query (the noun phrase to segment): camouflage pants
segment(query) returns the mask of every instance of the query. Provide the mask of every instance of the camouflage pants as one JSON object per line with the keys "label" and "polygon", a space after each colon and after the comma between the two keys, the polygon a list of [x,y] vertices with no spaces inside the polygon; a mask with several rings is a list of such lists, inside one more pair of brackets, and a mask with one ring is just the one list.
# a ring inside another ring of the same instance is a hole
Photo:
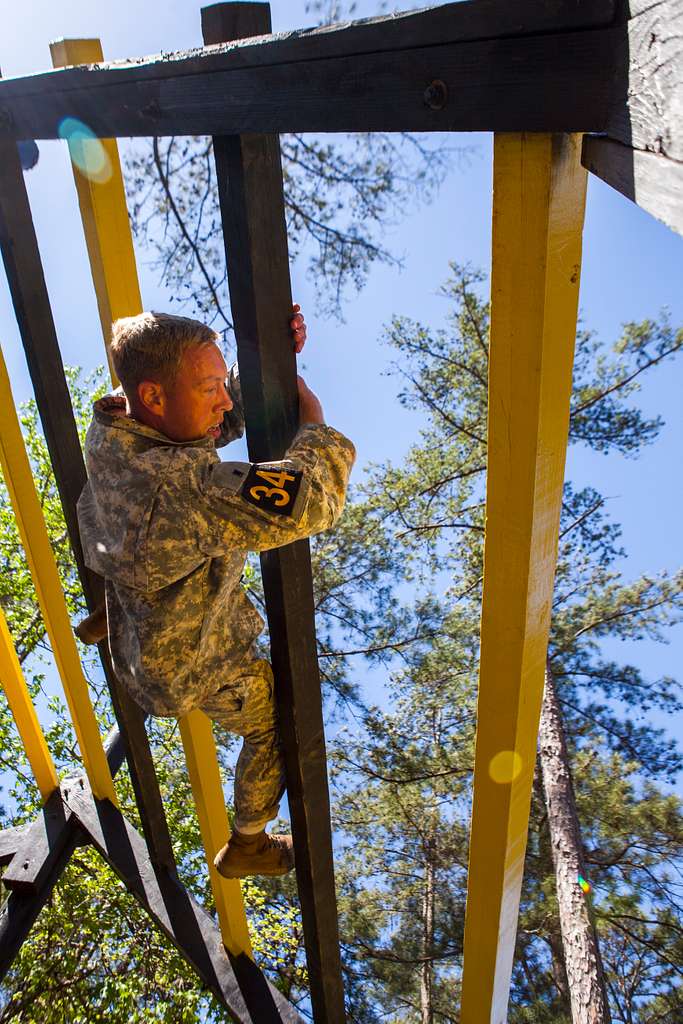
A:
{"label": "camouflage pants", "polygon": [[273,674],[269,662],[262,658],[244,661],[242,672],[206,701],[201,708],[208,716],[231,732],[244,737],[244,742],[236,764],[234,793],[235,809],[235,827],[254,831],[277,816],[280,801],[285,789],[285,775],[274,698]]}

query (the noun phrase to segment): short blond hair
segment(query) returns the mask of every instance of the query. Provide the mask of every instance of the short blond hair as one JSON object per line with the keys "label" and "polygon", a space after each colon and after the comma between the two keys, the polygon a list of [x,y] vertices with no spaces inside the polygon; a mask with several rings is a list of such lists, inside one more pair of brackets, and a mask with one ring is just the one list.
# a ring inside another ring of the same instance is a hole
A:
{"label": "short blond hair", "polygon": [[171,387],[175,381],[184,352],[190,348],[217,341],[218,336],[211,328],[194,319],[170,314],[147,311],[136,316],[119,318],[112,327],[111,355],[114,368],[128,397],[132,397],[141,381],[150,379]]}

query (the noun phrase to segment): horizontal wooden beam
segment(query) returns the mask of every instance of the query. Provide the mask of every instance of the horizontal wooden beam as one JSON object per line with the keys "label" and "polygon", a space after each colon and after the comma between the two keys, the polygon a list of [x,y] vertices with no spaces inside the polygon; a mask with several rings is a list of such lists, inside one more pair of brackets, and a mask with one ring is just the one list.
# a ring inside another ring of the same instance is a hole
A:
{"label": "horizontal wooden beam", "polygon": [[683,161],[673,160],[659,153],[639,150],[604,137],[586,136],[583,143],[582,162],[587,169],[676,232],[683,235]]}
{"label": "horizontal wooden beam", "polygon": [[0,130],[13,138],[57,138],[64,117],[81,119],[100,137],[257,132],[398,130],[602,131],[613,99],[615,36],[610,24],[614,13],[614,0],[515,0],[471,0],[411,14],[324,29],[285,34],[137,61],[53,71],[0,82]]}

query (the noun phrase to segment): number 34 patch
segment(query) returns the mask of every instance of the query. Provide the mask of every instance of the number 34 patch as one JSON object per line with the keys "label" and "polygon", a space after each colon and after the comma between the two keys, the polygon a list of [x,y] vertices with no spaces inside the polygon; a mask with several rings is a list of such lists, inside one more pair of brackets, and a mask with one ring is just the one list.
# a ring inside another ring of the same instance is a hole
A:
{"label": "number 34 patch", "polygon": [[297,500],[302,485],[303,472],[284,469],[279,465],[256,464],[251,466],[248,474],[239,491],[243,499],[269,513],[297,518],[301,502]]}

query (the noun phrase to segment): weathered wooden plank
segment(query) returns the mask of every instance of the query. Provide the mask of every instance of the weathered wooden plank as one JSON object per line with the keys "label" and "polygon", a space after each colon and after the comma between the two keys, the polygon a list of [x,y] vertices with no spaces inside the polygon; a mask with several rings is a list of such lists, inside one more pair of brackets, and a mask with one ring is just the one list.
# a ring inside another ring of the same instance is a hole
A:
{"label": "weathered wooden plank", "polygon": [[635,149],[654,153],[674,162],[683,163],[683,4],[683,0],[619,0],[620,35],[616,82],[606,128],[609,137]]}
{"label": "weathered wooden plank", "polygon": [[[134,69],[139,80],[163,79],[232,68],[247,68],[279,64],[292,64],[334,57],[354,57],[371,53],[406,50],[447,44],[608,26],[614,19],[617,0],[520,0],[511,6],[506,0],[469,0],[465,2],[448,3],[428,8],[324,26],[277,33],[263,32],[236,36],[234,40],[218,42],[198,48],[110,62],[82,59],[83,67],[59,75],[60,86],[55,84],[53,74],[46,72],[5,79],[7,95],[14,94],[8,83],[23,82],[22,93],[31,94],[56,88],[97,87],[105,82],[101,74],[93,77],[92,69],[102,73]],[[246,13],[243,24],[252,32]]]}
{"label": "weathered wooden plank", "polygon": [[[37,872],[42,880],[38,888],[33,892],[30,886],[21,891],[11,891],[0,913],[0,980],[7,971],[43,907],[75,848],[84,841],[84,835],[73,815],[67,811],[63,811],[61,827],[64,834],[51,833],[51,843],[45,845],[46,864],[39,867]],[[20,828],[4,830],[0,835],[0,864],[9,863],[15,854],[19,839],[33,827],[34,823]],[[124,754],[120,731],[112,729],[105,743],[106,754],[112,774],[116,774],[123,760]],[[39,834],[45,835],[44,826],[39,826]]]}
{"label": "weathered wooden plank", "polygon": [[683,162],[671,159],[659,153],[635,149],[604,137],[586,136],[583,143],[582,162],[586,168],[679,234],[683,234]]}
{"label": "weathered wooden plank", "polygon": [[27,830],[31,826],[23,825],[24,826],[11,827],[3,829],[0,833],[0,866],[4,866],[10,863],[16,852]]}
{"label": "weathered wooden plank", "polygon": [[[35,395],[61,499],[70,540],[85,595],[91,610],[103,599],[103,582],[84,565],[75,505],[87,478],[62,362],[28,199],[15,143],[0,138],[0,246]],[[174,864],[172,848],[144,724],[144,715],[118,683],[112,670],[106,645],[101,644],[100,654],[125,744],[127,756],[144,830],[155,858],[170,867]]]}
{"label": "weathered wooden plank", "polygon": [[[131,135],[218,134],[245,132],[400,130],[603,130],[612,90],[615,38],[609,25],[613,10],[612,0],[556,0],[528,0],[511,5],[505,0],[472,0],[410,15],[276,37],[200,52],[163,55],[162,59],[48,72],[0,83],[0,123],[13,138],[56,138],[60,121],[67,116],[80,118],[102,137]],[[448,94],[444,105],[425,103],[425,92],[435,79],[444,82]]]}
{"label": "weathered wooden plank", "polygon": [[214,994],[229,1011],[238,1024],[303,1024],[302,1019],[294,1008],[244,954],[236,958],[230,957],[222,944],[220,933],[208,914],[188,893],[174,874],[152,864],[144,841],[122,814],[107,801],[94,801],[84,779],[63,789],[64,801],[85,830],[90,841]]}
{"label": "weathered wooden plank", "polygon": [[580,164],[580,138],[568,136],[496,136],[494,169],[487,493],[478,711],[460,1024],[505,1024],[507,1011],[534,770],[557,551],[566,452],[581,259],[581,242],[587,174]]}
{"label": "weathered wooden plank", "polygon": [[64,835],[49,848],[47,864],[41,874],[41,883],[37,891],[11,891],[0,909],[0,980],[6,974],[40,912],[47,901],[53,888],[66,866],[73,852],[82,840],[83,834],[73,815],[69,815],[64,830]]}
{"label": "weathered wooden plank", "polygon": [[64,805],[61,793],[58,788],[47,801],[35,819],[25,830],[12,861],[7,868],[2,879],[4,885],[12,890],[35,893],[43,886],[55,860],[59,858],[68,840],[71,829],[66,825],[70,812]]}
{"label": "weathered wooden plank", "polygon": [[[297,876],[307,956],[314,1020],[331,1024],[345,1021],[334,877],[327,770],[319,670],[317,660],[311,566],[307,540],[261,555],[261,561],[280,725],[284,747]],[[256,461],[281,458],[299,426],[296,363],[288,322],[291,315],[291,292],[279,142],[277,135],[254,135],[213,138],[233,319],[237,343],[250,458]],[[239,4],[238,18],[230,2],[202,10],[203,37],[207,44],[234,36],[237,31],[267,30],[271,23],[267,4]]]}

